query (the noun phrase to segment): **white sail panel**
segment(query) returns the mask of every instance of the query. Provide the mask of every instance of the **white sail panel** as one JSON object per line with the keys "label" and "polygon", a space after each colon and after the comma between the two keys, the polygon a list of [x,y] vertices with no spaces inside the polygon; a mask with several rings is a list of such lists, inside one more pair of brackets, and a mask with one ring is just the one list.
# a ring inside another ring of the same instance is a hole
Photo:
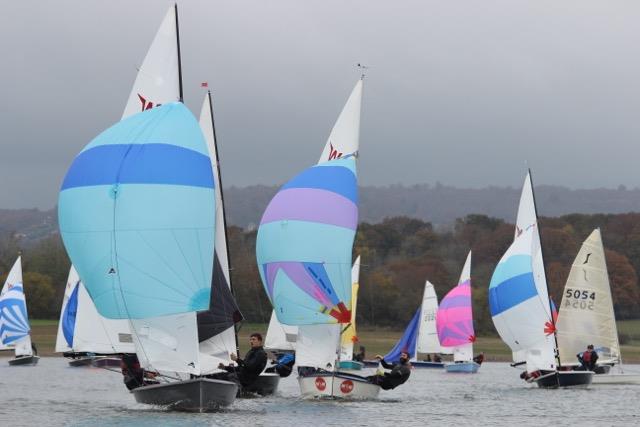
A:
{"label": "white sail panel", "polygon": [[357,299],[359,288],[360,256],[358,256],[352,267],[351,275],[352,279],[352,300],[351,323],[342,328],[340,351],[340,360],[353,360],[353,355],[354,343],[357,339],[356,330],[356,315]]}
{"label": "white sail panel", "polygon": [[436,328],[436,314],[438,307],[438,301],[433,284],[426,280],[421,307],[421,319],[417,341],[416,358],[418,353],[442,353],[446,351],[450,352],[444,354],[452,354],[448,349],[443,349],[440,345]]}
{"label": "white sail panel", "polygon": [[467,362],[473,360],[473,346],[472,342],[467,344],[453,347],[453,361],[462,361]]}
{"label": "white sail panel", "polygon": [[537,224],[537,217],[530,173],[527,173],[522,189],[517,215],[515,233],[515,237],[517,237],[524,231],[528,229],[528,228]]}
{"label": "white sail panel", "polygon": [[298,327],[294,326],[281,324],[278,320],[276,314],[272,310],[272,313],[268,327],[265,342],[265,349],[270,350],[274,350],[295,351],[298,334]]}
{"label": "white sail panel", "polygon": [[360,122],[363,87],[363,81],[361,78],[356,84],[334,126],[326,143],[323,151],[318,163],[336,159],[348,154],[357,153],[359,149],[359,144]]}
{"label": "white sail panel", "polygon": [[176,17],[177,8],[172,6],[167,13],[139,69],[122,117],[125,118],[141,111],[171,102],[180,101],[179,57],[178,53]]}
{"label": "white sail panel", "polygon": [[[231,286],[226,236],[226,225],[224,207],[222,197],[222,188],[220,180],[220,170],[219,157],[217,151],[214,130],[212,102],[208,94],[204,97],[199,119],[199,123],[206,142],[212,167],[215,186],[215,238],[215,255],[218,259],[227,285]],[[230,354],[236,352],[237,345],[236,340],[235,327],[233,326],[223,332],[200,343],[200,349],[201,353],[211,356],[211,361],[217,369],[218,360],[225,364],[231,363]]]}
{"label": "white sail panel", "polygon": [[334,325],[318,324],[320,325],[303,325],[298,327],[298,339],[296,343],[296,364],[299,366],[305,366],[319,368],[330,371],[334,370],[338,354],[337,355],[340,336],[340,324]]}
{"label": "white sail panel", "polygon": [[198,343],[196,316],[192,313],[187,313],[143,319],[130,319],[137,356],[143,369],[164,372],[171,372],[201,375],[200,354]]}
{"label": "white sail panel", "polygon": [[566,365],[577,364],[576,354],[585,350],[587,345],[593,344],[600,357],[598,362],[619,362],[620,352],[617,330],[608,275],[600,231],[596,228],[583,243],[572,265],[565,287],[559,311],[557,325],[557,336],[561,363]]}

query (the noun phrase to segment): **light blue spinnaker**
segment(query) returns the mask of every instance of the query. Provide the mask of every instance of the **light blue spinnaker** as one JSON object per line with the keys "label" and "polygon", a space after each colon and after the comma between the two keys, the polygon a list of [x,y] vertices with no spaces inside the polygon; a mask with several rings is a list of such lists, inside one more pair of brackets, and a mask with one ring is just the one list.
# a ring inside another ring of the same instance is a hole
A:
{"label": "light blue spinnaker", "polygon": [[262,218],[257,236],[256,249],[258,267],[265,288],[280,322],[289,325],[302,325],[336,323],[350,323],[352,302],[351,277],[352,248],[358,219],[357,200],[357,181],[354,157],[348,157],[316,165],[307,169],[283,186],[269,204]]}
{"label": "light blue spinnaker", "polygon": [[69,255],[100,314],[107,318],[134,319],[205,310],[209,308],[214,244],[215,214],[214,181],[207,147],[197,121],[182,103],[170,103],[135,115],[120,122],[100,134],[76,157],[65,178],[59,196],[59,220],[61,233]]}

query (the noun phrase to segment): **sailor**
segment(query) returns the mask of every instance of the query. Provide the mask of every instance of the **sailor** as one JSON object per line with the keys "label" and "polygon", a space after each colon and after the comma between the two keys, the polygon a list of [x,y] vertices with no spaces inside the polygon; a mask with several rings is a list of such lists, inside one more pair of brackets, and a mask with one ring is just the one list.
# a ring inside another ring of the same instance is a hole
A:
{"label": "sailor", "polygon": [[230,358],[238,365],[225,365],[221,362],[218,367],[225,370],[227,375],[221,376],[216,374],[215,378],[226,379],[239,382],[244,387],[250,385],[257,379],[264,369],[267,363],[267,355],[263,348],[263,343],[262,335],[258,333],[254,333],[250,335],[249,343],[251,347],[243,359],[239,358],[236,354],[230,354]]}
{"label": "sailor", "polygon": [[577,354],[576,356],[581,364],[583,369],[584,370],[588,370],[592,371],[596,368],[596,364],[599,357],[592,344],[589,344],[586,351]]}
{"label": "sailor", "polygon": [[375,358],[379,360],[383,367],[392,371],[368,377],[366,378],[373,384],[379,385],[383,390],[393,389],[406,382],[410,375],[411,371],[411,366],[409,362],[409,354],[406,352],[401,352],[399,362],[390,364],[385,361],[382,355],[376,355]]}
{"label": "sailor", "polygon": [[442,358],[438,354],[434,354],[433,357],[433,362],[441,363],[442,362]]}
{"label": "sailor", "polygon": [[482,351],[481,353],[474,357],[473,360],[473,361],[479,365],[480,365],[483,363],[484,359],[484,354]]}
{"label": "sailor", "polygon": [[123,377],[123,381],[128,390],[132,390],[143,385],[144,385],[144,372],[140,365],[139,361],[136,354],[123,354],[121,361],[121,370]]}
{"label": "sailor", "polygon": [[291,374],[293,365],[295,364],[295,355],[292,353],[284,353],[279,355],[276,359],[272,361],[273,366],[267,369],[265,372],[270,373],[277,373],[281,377],[287,377]]}
{"label": "sailor", "polygon": [[359,352],[358,353],[354,353],[352,358],[354,361],[363,362],[365,358],[366,351],[364,346],[360,346],[359,348]]}

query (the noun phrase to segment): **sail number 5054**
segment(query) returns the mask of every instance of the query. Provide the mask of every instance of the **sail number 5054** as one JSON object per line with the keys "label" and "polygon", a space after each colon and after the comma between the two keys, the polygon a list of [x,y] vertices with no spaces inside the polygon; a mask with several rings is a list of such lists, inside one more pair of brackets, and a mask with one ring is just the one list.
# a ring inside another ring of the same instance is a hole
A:
{"label": "sail number 5054", "polygon": [[586,290],[575,289],[567,288],[565,291],[566,302],[565,305],[566,307],[570,306],[577,309],[584,309],[593,310],[594,302],[596,298],[596,293],[592,291],[590,292]]}

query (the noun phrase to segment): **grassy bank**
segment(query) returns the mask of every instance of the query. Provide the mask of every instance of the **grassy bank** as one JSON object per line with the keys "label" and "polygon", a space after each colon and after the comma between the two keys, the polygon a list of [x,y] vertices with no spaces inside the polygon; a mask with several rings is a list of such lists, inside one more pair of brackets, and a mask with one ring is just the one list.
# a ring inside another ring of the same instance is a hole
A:
{"label": "grassy bank", "polygon": [[[358,330],[359,341],[356,345],[365,345],[368,357],[372,357],[376,354],[384,354],[390,350],[403,332],[399,331],[363,327]],[[622,349],[623,360],[627,363],[640,363],[640,320],[618,321],[618,330],[623,342]],[[56,355],[54,351],[57,328],[57,321],[47,320],[32,320],[32,337],[38,348],[40,354],[45,356]],[[496,336],[482,336],[477,338],[475,345],[475,353],[484,352],[487,360],[498,361],[510,361],[511,353],[508,347]],[[249,335],[254,332],[266,333],[267,324],[258,324],[244,323],[239,332],[239,339],[242,354],[247,350]]]}

